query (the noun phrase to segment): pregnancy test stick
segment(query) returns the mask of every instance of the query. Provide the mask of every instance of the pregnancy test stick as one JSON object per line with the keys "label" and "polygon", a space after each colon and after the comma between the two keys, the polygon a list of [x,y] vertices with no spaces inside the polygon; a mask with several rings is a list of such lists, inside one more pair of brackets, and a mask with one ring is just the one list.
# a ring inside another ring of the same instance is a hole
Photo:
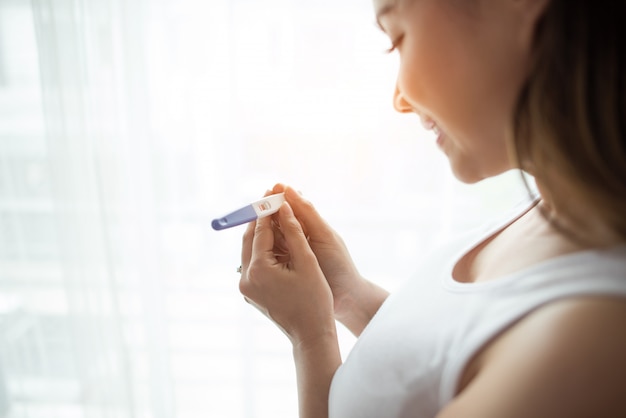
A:
{"label": "pregnancy test stick", "polygon": [[214,230],[221,230],[225,229],[246,223],[268,216],[277,212],[282,204],[285,200],[283,192],[275,195],[268,196],[260,200],[212,221],[211,225]]}

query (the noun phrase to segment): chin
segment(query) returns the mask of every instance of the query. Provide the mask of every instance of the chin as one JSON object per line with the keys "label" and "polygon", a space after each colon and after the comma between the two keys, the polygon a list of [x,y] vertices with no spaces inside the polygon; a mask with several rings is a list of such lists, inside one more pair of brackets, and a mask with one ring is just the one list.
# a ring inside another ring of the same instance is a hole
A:
{"label": "chin", "polygon": [[474,184],[479,182],[491,176],[478,175],[480,174],[472,170],[463,169],[457,168],[453,165],[451,165],[452,171],[456,179],[463,183],[468,184]]}
{"label": "chin", "polygon": [[512,168],[507,167],[500,169],[487,172],[477,170],[473,167],[461,167],[451,164],[451,168],[454,175],[460,182],[467,184],[475,184],[489,178],[495,177],[508,171]]}

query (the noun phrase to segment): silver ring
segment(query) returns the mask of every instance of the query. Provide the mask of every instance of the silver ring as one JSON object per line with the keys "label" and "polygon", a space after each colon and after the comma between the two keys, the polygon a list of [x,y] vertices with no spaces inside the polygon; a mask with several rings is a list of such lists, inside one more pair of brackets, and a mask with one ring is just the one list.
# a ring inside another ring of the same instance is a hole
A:
{"label": "silver ring", "polygon": [[237,273],[242,273],[242,265],[238,266],[240,267],[236,267],[238,268],[236,269]]}

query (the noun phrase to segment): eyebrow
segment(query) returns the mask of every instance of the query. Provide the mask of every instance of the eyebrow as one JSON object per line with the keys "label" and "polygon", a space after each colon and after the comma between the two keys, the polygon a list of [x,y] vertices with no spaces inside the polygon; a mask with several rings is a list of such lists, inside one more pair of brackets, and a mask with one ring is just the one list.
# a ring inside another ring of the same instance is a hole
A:
{"label": "eyebrow", "polygon": [[383,16],[389,13],[396,7],[397,3],[395,0],[387,4],[380,9],[376,14],[376,23],[377,25],[381,31],[386,32],[382,25],[381,26],[380,20]]}

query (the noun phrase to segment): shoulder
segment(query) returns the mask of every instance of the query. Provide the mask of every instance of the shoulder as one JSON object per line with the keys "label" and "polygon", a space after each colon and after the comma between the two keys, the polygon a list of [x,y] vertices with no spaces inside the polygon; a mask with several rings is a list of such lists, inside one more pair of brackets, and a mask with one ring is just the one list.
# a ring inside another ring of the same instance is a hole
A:
{"label": "shoulder", "polygon": [[605,417],[626,416],[626,327],[626,298],[585,296],[553,302],[531,313],[500,335],[481,353],[477,371],[472,379],[463,390],[441,414],[439,418],[450,418],[479,416],[483,418],[498,417],[550,417],[557,416],[580,417]]}

